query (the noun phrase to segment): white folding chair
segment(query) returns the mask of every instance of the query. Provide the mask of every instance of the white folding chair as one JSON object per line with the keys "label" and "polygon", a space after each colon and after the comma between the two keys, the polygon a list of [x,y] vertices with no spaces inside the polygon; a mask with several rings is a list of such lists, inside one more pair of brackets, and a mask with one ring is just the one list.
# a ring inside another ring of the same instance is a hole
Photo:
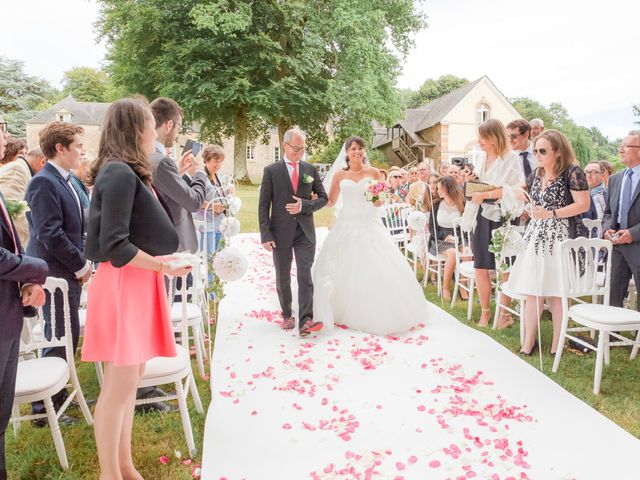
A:
{"label": "white folding chair", "polygon": [[[560,254],[562,281],[564,292],[562,299],[563,315],[560,336],[552,371],[557,372],[564,347],[565,337],[585,347],[596,351],[596,361],[594,379],[594,395],[599,393],[603,367],[603,363],[609,365],[609,346],[633,345],[636,353],[638,348],[638,342],[620,335],[616,332],[640,330],[640,312],[637,311],[609,305],[609,294],[611,271],[611,257],[612,243],[607,240],[578,238],[579,239],[563,241],[560,245]],[[569,298],[574,297],[581,297],[599,295],[604,299],[602,304],[581,303],[569,306]],[[576,336],[569,333],[596,330],[598,334],[598,342],[596,347]],[[568,329],[569,319],[582,326]],[[619,340],[610,343],[609,335]]]}
{"label": "white folding chair", "polygon": [[583,219],[583,222],[589,233],[589,238],[601,238],[602,234],[602,219]]}
{"label": "white folding chair", "polygon": [[[187,401],[188,392],[191,392],[197,412],[203,414],[204,412],[191,367],[188,338],[189,322],[188,305],[185,301],[180,303],[180,321],[177,331],[179,335],[180,341],[176,343],[177,357],[156,357],[146,362],[145,370],[138,388],[155,387],[168,384],[173,384],[176,392],[166,396],[140,399],[136,400],[136,404],[140,405],[163,401],[177,400],[179,407],[185,437],[189,452],[193,455],[197,452],[194,441],[192,426],[188,410]],[[186,276],[183,276],[179,293],[182,299],[187,297]]]}
{"label": "white folding chair", "polygon": [[200,232],[203,232],[203,239],[202,243],[198,242],[198,249],[197,254],[200,259],[200,276],[201,280],[197,290],[198,296],[197,304],[201,306],[202,316],[205,322],[208,341],[208,346],[207,351],[209,360],[212,356],[212,350],[210,312],[211,305],[208,290],[210,286],[209,271],[211,267],[208,251],[208,238],[207,231],[209,227],[207,217],[208,210],[213,208],[213,202],[210,202],[205,205],[203,220],[194,221],[194,224],[198,238],[200,237]]}
{"label": "white folding chair", "polygon": [[[475,286],[475,270],[473,260],[463,260],[463,258],[469,257],[473,258],[473,253],[470,246],[471,232],[466,232],[459,228],[462,218],[456,218],[453,223],[454,229],[455,259],[456,264],[454,271],[454,288],[451,301],[451,309],[455,304],[459,289],[468,292],[467,320],[471,319]],[[463,279],[466,279],[467,285],[464,284]]]}
{"label": "white folding chair", "polygon": [[[51,302],[51,339],[47,340],[44,334],[44,318],[40,307],[37,319],[28,319],[25,323],[21,340],[21,351],[30,353],[40,351],[45,348],[64,347],[68,361],[58,357],[39,357],[21,360],[18,365],[12,420],[15,434],[17,435],[21,421],[26,421],[47,418],[60,464],[64,470],[70,468],[58,420],[65,411],[73,399],[77,397],[77,401],[87,423],[92,426],[93,420],[82,391],[75,367],[68,295],[68,284],[64,279],[49,277],[43,286],[44,290],[50,294]],[[58,289],[62,294],[62,306],[64,326],[64,335],[56,339],[56,309],[57,299],[55,293]],[[44,400],[46,413],[42,414],[20,415],[19,405]],[[72,391],[56,413],[51,397],[67,386]]]}
{"label": "white folding chair", "polygon": [[405,256],[408,256],[407,245],[409,238],[409,230],[407,222],[408,215],[411,211],[411,206],[404,203],[394,203],[379,207],[379,211],[382,221],[398,247],[402,249]]}

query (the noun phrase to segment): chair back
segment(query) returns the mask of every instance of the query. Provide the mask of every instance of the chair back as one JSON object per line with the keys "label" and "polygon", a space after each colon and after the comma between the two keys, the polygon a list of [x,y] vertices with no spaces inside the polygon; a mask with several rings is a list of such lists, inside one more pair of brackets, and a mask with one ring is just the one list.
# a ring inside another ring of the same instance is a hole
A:
{"label": "chair back", "polygon": [[412,209],[410,205],[403,203],[391,203],[393,204],[384,205],[379,208],[380,215],[384,224],[389,232],[393,235],[408,234],[408,227],[407,218]]}
{"label": "chair back", "polygon": [[[202,278],[206,286],[208,286],[208,272],[209,268],[208,247],[208,242],[207,227],[208,229],[207,214],[209,209],[212,204],[210,201],[205,207],[203,216],[204,220],[194,220],[194,225],[198,239],[197,243],[198,247],[196,254],[200,259],[201,263],[200,270],[202,274]],[[199,241],[202,236],[202,242]]]}
{"label": "chair back", "polygon": [[589,238],[600,238],[602,235],[602,219],[584,219],[582,220],[589,233]]}
{"label": "chair back", "polygon": [[[189,262],[192,268],[190,274],[192,277],[192,281],[188,283],[187,279],[189,274],[181,277],[169,277],[169,304],[172,305],[176,302],[180,302],[181,310],[181,314],[180,323],[177,329],[180,333],[181,337],[179,344],[187,346],[188,342],[188,320],[187,303],[190,302],[198,303],[200,297],[198,289],[201,288],[200,258],[194,255],[186,255],[179,260],[185,260]],[[177,285],[177,278],[181,279],[179,288]]]}
{"label": "chair back", "polygon": [[471,248],[471,231],[463,231],[460,227],[462,220],[462,216],[453,220],[454,233],[455,255],[456,265],[460,265],[462,257],[472,257],[473,255]]}
{"label": "chair back", "polygon": [[571,240],[566,240],[560,243],[560,255],[563,292],[563,303],[568,302],[568,298],[573,298],[586,296],[603,295],[603,305],[609,305],[609,288],[611,272],[611,256],[612,244],[609,240],[579,238]]}

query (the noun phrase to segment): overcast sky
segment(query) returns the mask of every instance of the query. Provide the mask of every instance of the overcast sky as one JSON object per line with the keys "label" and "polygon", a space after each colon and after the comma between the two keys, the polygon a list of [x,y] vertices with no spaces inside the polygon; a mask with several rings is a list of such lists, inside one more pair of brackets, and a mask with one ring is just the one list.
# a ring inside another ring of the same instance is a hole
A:
{"label": "overcast sky", "polygon": [[[415,48],[405,63],[399,86],[416,89],[427,79],[450,73],[472,81],[484,75],[488,76],[507,97],[528,96],[546,105],[552,102],[561,102],[579,124],[598,127],[612,139],[624,136],[633,126],[632,105],[640,103],[640,0],[610,0],[597,2],[590,0],[535,0],[527,2],[508,0],[429,0],[423,6],[429,17],[429,27],[417,35]],[[93,27],[98,11],[96,3],[89,0],[11,0],[0,3],[0,55],[24,61],[26,73],[43,77],[58,87],[63,72],[75,66],[99,67],[105,53],[104,46],[96,43]]]}

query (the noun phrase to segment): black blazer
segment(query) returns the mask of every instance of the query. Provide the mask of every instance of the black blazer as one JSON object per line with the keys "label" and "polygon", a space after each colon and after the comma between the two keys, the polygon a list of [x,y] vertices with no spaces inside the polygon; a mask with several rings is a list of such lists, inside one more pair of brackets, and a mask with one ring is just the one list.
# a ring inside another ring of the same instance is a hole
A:
{"label": "black blazer", "polygon": [[41,258],[47,262],[50,275],[71,280],[75,279],[75,272],[80,270],[86,265],[86,259],[84,255],[84,212],[80,209],[72,188],[52,164],[47,163],[43,169],[33,177],[27,189],[26,198],[30,210],[27,214],[30,231],[30,239],[27,249],[27,255]]}
{"label": "black blazer", "polygon": [[129,165],[121,161],[112,160],[103,165],[95,181],[91,202],[88,221],[86,255],[92,260],[102,262],[110,261],[115,267],[121,267],[130,262],[139,250],[154,256],[174,253],[178,247],[178,235],[167,213],[152,190],[144,184]]}
{"label": "black blazer", "polygon": [[[610,176],[608,188],[608,195],[603,218],[603,233],[609,229],[618,230],[619,228],[618,220],[620,196],[625,170]],[[633,239],[633,243],[624,245],[625,248],[632,246],[637,247],[637,243],[640,242],[640,182],[632,194],[630,207],[628,215],[628,228]]]}
{"label": "black blazer", "polygon": [[[22,328],[23,318],[28,313],[22,305],[20,285],[24,283],[32,283],[41,284],[45,282],[48,270],[47,265],[43,260],[24,255],[21,247],[19,238],[12,222],[8,225],[3,215],[0,212],[0,327],[3,338],[17,338],[20,334]],[[10,228],[13,228],[19,254],[15,254],[14,246]],[[0,202],[5,201],[0,193]]]}
{"label": "black blazer", "polygon": [[[300,213],[294,216],[286,212],[286,204],[294,202],[294,192],[285,161],[277,161],[264,168],[260,191],[258,208],[261,243],[275,241],[276,246],[281,245],[285,247],[292,246],[298,223],[311,243],[315,243],[315,230],[312,213],[328,204],[328,198],[317,170],[313,165],[303,161],[299,162],[297,191],[295,195],[301,199],[302,209]],[[314,200],[310,199],[313,192],[319,197]],[[311,181],[305,183],[305,178]]]}

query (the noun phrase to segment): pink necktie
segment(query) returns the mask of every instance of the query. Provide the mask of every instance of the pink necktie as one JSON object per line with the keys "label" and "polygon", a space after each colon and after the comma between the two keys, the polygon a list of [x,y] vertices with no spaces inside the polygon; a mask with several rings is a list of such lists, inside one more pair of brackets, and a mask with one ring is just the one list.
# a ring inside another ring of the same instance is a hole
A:
{"label": "pink necktie", "polygon": [[298,179],[297,162],[289,162],[293,170],[292,169],[291,180],[292,184],[294,193],[298,193],[297,192]]}
{"label": "pink necktie", "polygon": [[14,252],[17,256],[19,253],[17,243],[14,230],[13,229],[10,217],[5,205],[3,201],[0,201],[0,206],[5,220],[7,224],[8,228],[11,233],[12,238],[14,247]]}

